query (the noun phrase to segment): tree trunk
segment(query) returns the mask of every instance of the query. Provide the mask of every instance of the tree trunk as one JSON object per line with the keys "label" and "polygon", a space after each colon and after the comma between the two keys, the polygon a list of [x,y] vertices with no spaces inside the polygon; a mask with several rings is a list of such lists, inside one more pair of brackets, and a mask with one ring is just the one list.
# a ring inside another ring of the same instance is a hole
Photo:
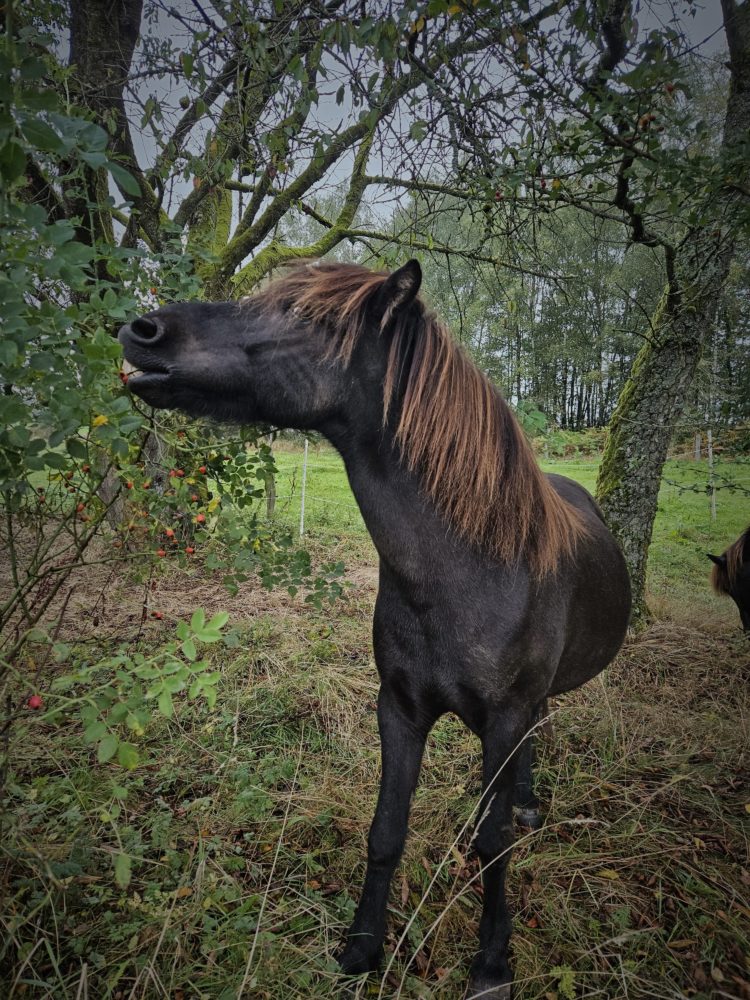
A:
{"label": "tree trunk", "polygon": [[[125,107],[123,94],[140,28],[143,0],[72,0],[70,7],[70,63],[73,68],[72,89],[79,103],[93,113],[97,122],[113,136],[113,147],[118,153],[133,152],[124,148],[124,136],[127,132]],[[85,168],[85,194],[74,194],[71,199],[70,212],[81,219],[76,236],[82,242],[93,245],[99,240],[108,245],[114,244],[114,233],[108,201],[108,175],[105,169]],[[99,278],[109,279],[105,260],[98,263]]]}
{"label": "tree trunk", "polygon": [[688,234],[675,256],[673,274],[653,322],[653,330],[634,362],[631,376],[622,393],[613,416],[597,484],[597,496],[609,526],[621,544],[630,571],[634,600],[634,621],[647,616],[644,593],[647,558],[656,511],[661,475],[672,433],[698,365],[706,335],[716,320],[717,303],[728,273],[733,245],[733,212],[747,182],[748,164],[739,154],[750,126],[750,0],[738,6],[734,0],[722,0],[730,57],[731,81],[721,155],[737,185],[715,200],[712,213],[714,229],[697,228]]}

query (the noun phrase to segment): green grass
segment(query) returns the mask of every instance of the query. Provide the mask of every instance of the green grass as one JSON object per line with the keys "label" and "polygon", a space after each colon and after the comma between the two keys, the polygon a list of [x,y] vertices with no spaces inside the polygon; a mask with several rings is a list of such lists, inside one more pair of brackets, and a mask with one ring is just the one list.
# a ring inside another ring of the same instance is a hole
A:
{"label": "green grass", "polygon": [[[685,604],[697,599],[700,605],[721,609],[726,602],[711,599],[709,591],[702,586],[710,568],[705,552],[722,552],[750,522],[750,461],[716,461],[716,519],[712,518],[710,496],[706,491],[708,476],[707,464],[673,458],[666,463],[649,558],[648,594],[659,606],[665,597],[679,593]],[[366,535],[366,530],[349,487],[342,459],[329,446],[309,448],[305,503],[305,532],[308,537],[323,543],[343,534]],[[304,456],[301,448],[285,445],[274,453],[279,472],[276,518],[299,530]],[[542,461],[544,471],[569,476],[594,493],[599,462],[597,458]],[[740,489],[732,490],[727,484],[733,484]]]}
{"label": "green grass", "polygon": [[[455,719],[443,718],[430,737],[404,860],[394,881],[386,952],[390,967],[349,987],[338,978],[333,956],[356,903],[380,767],[374,705],[378,686],[370,648],[374,553],[354,513],[341,514],[351,499],[339,460],[327,448],[310,457],[309,495],[334,499],[343,506],[309,506],[308,543],[319,558],[345,558],[355,584],[334,608],[320,613],[296,599],[246,586],[234,601],[200,571],[160,575],[150,599],[165,610],[165,621],[148,623],[140,641],[146,649],[171,631],[171,620],[197,604],[227,607],[242,641],[238,649],[210,648],[223,673],[217,708],[179,703],[175,719],[158,722],[141,741],[143,763],[133,772],[97,764],[76,722],[44,725],[27,712],[13,730],[10,797],[0,837],[0,995],[4,998],[270,998],[395,997],[449,1000],[462,996],[482,902],[468,830],[480,782],[479,744]],[[542,742],[537,781],[547,817],[543,830],[521,838],[509,871],[508,894],[514,913],[514,960],[519,1000],[748,998],[748,928],[746,755],[750,650],[739,634],[736,610],[708,590],[706,549],[723,549],[746,524],[747,499],[722,490],[714,523],[706,496],[665,485],[652,549],[650,589],[658,620],[627,645],[607,674],[556,703],[553,730]],[[139,611],[142,594],[122,580],[106,584],[107,633],[133,635],[127,615]],[[571,461],[544,465],[593,486],[595,462]],[[300,453],[279,450],[280,497],[290,490]],[[73,634],[91,634],[92,588],[69,625]],[[122,851],[132,857],[133,877],[127,889],[116,884],[112,859]],[[669,463],[668,479],[697,481],[691,464]],[[278,516],[294,525],[299,510],[279,499]],[[747,478],[747,466],[734,465],[732,475]],[[95,628],[91,643],[106,643]]]}

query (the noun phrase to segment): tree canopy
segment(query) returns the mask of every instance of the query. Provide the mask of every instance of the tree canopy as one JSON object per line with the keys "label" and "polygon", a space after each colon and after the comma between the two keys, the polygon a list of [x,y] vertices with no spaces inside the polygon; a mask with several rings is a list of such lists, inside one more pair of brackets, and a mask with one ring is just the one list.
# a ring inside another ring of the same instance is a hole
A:
{"label": "tree canopy", "polygon": [[[478,360],[517,402],[529,396],[563,427],[614,422],[598,492],[641,589],[659,474],[673,428],[688,396],[721,300],[725,346],[738,342],[737,298],[720,298],[748,221],[747,74],[747,3],[722,0],[730,75],[706,59],[687,12],[624,0],[415,2],[212,2],[34,0],[6,8],[6,38],[27,46],[7,102],[0,166],[6,185],[61,232],[73,232],[67,250],[88,267],[85,286],[61,294],[112,304],[125,282],[139,305],[187,295],[221,298],[245,295],[287,260],[343,253],[382,267],[414,253],[436,261],[432,286],[461,333],[469,328]],[[639,379],[664,366],[646,413],[621,409],[641,396],[630,369]],[[638,426],[649,461],[627,465],[637,451],[624,429]],[[55,106],[34,87],[42,79]]]}

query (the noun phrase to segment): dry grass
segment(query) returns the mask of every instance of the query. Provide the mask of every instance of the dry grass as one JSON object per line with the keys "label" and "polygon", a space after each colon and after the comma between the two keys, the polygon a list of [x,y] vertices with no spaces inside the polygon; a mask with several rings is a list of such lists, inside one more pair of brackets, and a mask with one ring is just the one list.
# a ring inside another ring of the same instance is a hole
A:
{"label": "dry grass", "polygon": [[[368,546],[357,540],[348,594],[330,613],[318,613],[299,599],[245,585],[234,599],[196,570],[159,574],[146,589],[112,578],[99,600],[104,575],[87,575],[71,599],[65,627],[68,637],[103,642],[107,635],[154,643],[188,607],[227,608],[242,639],[240,650],[215,650],[224,674],[216,711],[184,705],[175,719],[149,731],[144,764],[129,775],[114,767],[96,767],[74,721],[47,728],[28,720],[16,732],[11,808],[2,843],[0,977],[3,997],[230,998],[370,997],[460,998],[474,946],[481,894],[468,826],[479,788],[479,744],[454,718],[444,718],[431,734],[405,858],[393,887],[388,956],[420,906],[387,972],[345,987],[332,959],[356,900],[379,769],[374,703],[378,687],[368,639],[376,581]],[[510,870],[509,895],[515,914],[514,948],[519,1000],[750,997],[746,959],[750,885],[747,860],[749,646],[731,622],[697,626],[685,613],[662,604],[662,617],[629,643],[605,676],[557,702],[552,733],[542,741],[538,788],[547,813],[544,829],[520,839]],[[133,856],[134,878],[126,891],[114,885],[110,859],[121,849]],[[163,623],[140,622],[144,597],[166,615]]]}

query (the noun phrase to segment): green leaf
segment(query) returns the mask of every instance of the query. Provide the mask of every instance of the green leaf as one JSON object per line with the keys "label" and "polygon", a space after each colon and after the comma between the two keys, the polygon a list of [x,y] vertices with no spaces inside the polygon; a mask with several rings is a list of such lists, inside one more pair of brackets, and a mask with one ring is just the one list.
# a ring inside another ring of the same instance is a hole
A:
{"label": "green leaf", "polygon": [[14,341],[7,339],[9,340],[0,341],[0,365],[9,366],[13,364],[18,356],[18,348]]}
{"label": "green leaf", "polygon": [[106,725],[101,720],[97,720],[88,725],[84,731],[84,738],[87,743],[92,743],[96,742],[104,737],[107,731]]}
{"label": "green leaf", "polygon": [[136,747],[130,743],[120,743],[118,750],[118,761],[122,766],[128,770],[132,770],[138,766],[139,760],[139,755]]}
{"label": "green leaf", "polygon": [[21,130],[24,136],[33,147],[43,152],[65,152],[67,144],[46,122],[38,118],[25,120],[21,125]]}
{"label": "green leaf", "polygon": [[410,137],[416,141],[422,141],[425,137],[427,133],[427,126],[425,121],[415,121],[411,126],[409,131]]}
{"label": "green leaf", "polygon": [[93,169],[98,169],[106,165],[107,161],[107,156],[101,151],[87,152],[83,151],[80,155],[82,160],[88,164]]}
{"label": "green leaf", "polygon": [[77,438],[69,438],[66,442],[66,447],[68,452],[73,458],[80,459],[85,459],[87,456],[87,449],[83,442]]}
{"label": "green leaf", "polygon": [[0,147],[0,175],[8,182],[14,181],[24,173],[26,165],[26,155],[23,149],[17,142],[10,140]]}
{"label": "green leaf", "polygon": [[193,612],[191,619],[190,626],[193,632],[199,632],[204,627],[205,621],[205,613],[204,609],[200,608]]}
{"label": "green leaf", "polygon": [[206,629],[214,631],[220,631],[227,623],[229,619],[229,613],[225,612],[219,612],[211,618],[209,622],[206,625]]}
{"label": "green leaf", "polygon": [[164,716],[171,719],[174,715],[174,708],[171,693],[164,688],[159,695],[157,702],[159,709]]}
{"label": "green leaf", "polygon": [[141,197],[141,189],[136,179],[124,168],[120,165],[109,160],[106,165],[108,170],[120,188],[127,194],[134,197]]}
{"label": "green leaf", "polygon": [[127,888],[131,879],[132,868],[130,855],[122,854],[118,854],[115,860],[114,866],[115,878],[117,885],[121,888]]}
{"label": "green leaf", "polygon": [[196,633],[196,637],[203,643],[207,643],[208,644],[220,641],[221,637],[221,633],[217,631],[211,631],[206,628]]}
{"label": "green leaf", "polygon": [[112,759],[117,751],[119,741],[116,735],[108,734],[99,744],[97,755],[97,759],[99,763],[105,763]]}
{"label": "green leaf", "polygon": [[196,648],[192,638],[186,638],[181,647],[183,653],[188,660],[193,661],[196,659]]}

